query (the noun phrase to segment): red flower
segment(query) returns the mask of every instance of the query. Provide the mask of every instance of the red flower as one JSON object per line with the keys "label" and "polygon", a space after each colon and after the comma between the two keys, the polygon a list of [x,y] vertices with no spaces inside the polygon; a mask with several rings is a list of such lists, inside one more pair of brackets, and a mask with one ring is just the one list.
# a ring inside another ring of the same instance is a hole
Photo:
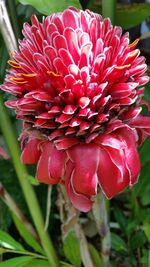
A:
{"label": "red flower", "polygon": [[40,23],[34,15],[32,19],[32,26],[25,22],[23,32],[24,38],[20,43],[19,52],[15,51],[9,63],[11,66],[2,89],[16,96],[15,100],[7,101],[6,105],[16,109],[17,118],[22,119],[24,123],[22,138],[22,161],[26,164],[37,164],[37,172],[36,176],[41,182],[50,184],[64,183],[71,202],[81,211],[88,211],[92,206],[92,199],[97,193],[98,184],[106,196],[110,198],[122,191],[127,187],[136,184],[140,169],[140,163],[137,148],[150,133],[150,118],[140,115],[141,109],[141,100],[144,90],[141,86],[147,83],[149,79],[145,73],[147,68],[144,57],[139,56],[140,52],[136,49],[137,41],[129,45],[128,33],[122,34],[121,27],[113,27],[109,19],[103,19],[100,15],[87,11],[81,11],[74,8],[69,8],[63,12],[49,16]]}

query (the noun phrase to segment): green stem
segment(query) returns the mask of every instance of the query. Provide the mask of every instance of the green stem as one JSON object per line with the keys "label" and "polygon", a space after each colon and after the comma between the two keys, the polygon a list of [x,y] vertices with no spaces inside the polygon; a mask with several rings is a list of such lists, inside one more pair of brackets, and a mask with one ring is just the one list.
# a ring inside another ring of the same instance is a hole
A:
{"label": "green stem", "polygon": [[16,39],[19,39],[21,36],[19,28],[18,24],[19,25],[17,17],[16,6],[15,1],[9,0],[8,1],[9,12],[11,20],[13,27],[13,28],[15,35]]}
{"label": "green stem", "polygon": [[4,253],[2,254],[7,253],[11,253],[25,255],[29,256],[33,256],[33,257],[47,260],[48,259],[44,256],[40,255],[36,253],[33,253],[29,251],[17,251],[19,250],[15,251],[17,250],[6,249],[0,248],[0,252]]}
{"label": "green stem", "polygon": [[52,267],[58,267],[59,263],[54,249],[51,241],[47,233],[44,229],[44,223],[39,205],[38,201],[32,186],[29,181],[28,182],[27,175],[28,175],[25,167],[20,161],[20,152],[18,144],[16,140],[16,137],[13,130],[10,119],[4,106],[1,95],[0,97],[0,125],[8,147],[11,154],[13,163],[23,192],[31,215],[38,233],[40,237],[41,241],[41,243],[44,249],[47,256],[48,260]]}
{"label": "green stem", "polygon": [[133,207],[134,216],[140,224],[141,217],[139,209],[139,206],[137,198],[135,193],[134,189],[135,188],[131,189],[131,202],[133,206],[132,209]]}
{"label": "green stem", "polygon": [[[95,267],[89,249],[88,242],[87,240],[83,229],[81,223],[78,222],[79,218],[79,211],[76,209],[74,207],[69,200],[68,196],[66,195],[66,191],[64,188],[64,186],[60,186],[59,195],[59,200],[58,205],[60,212],[60,216],[62,212],[64,212],[64,216],[61,216],[63,220],[62,223],[62,239],[64,240],[67,235],[72,228],[75,232],[76,236],[80,243],[80,249],[81,257],[83,264],[83,266],[88,267]],[[62,206],[63,204],[64,206],[64,207]]]}
{"label": "green stem", "polygon": [[102,0],[102,13],[104,17],[109,17],[111,20],[112,24],[116,23],[115,22],[115,16],[116,4],[116,0]]}
{"label": "green stem", "polygon": [[108,202],[102,192],[100,192],[97,196],[94,203],[93,208],[93,213],[96,225],[100,235],[101,239],[101,254],[103,265],[103,267],[109,267],[110,265],[110,260],[109,262],[111,243],[110,235],[109,220],[109,206]]}
{"label": "green stem", "polygon": [[1,59],[0,70],[0,82],[3,81],[4,76],[6,68],[8,57],[8,52],[4,44],[5,43],[1,43],[1,56],[0,57],[1,57],[0,61]]}

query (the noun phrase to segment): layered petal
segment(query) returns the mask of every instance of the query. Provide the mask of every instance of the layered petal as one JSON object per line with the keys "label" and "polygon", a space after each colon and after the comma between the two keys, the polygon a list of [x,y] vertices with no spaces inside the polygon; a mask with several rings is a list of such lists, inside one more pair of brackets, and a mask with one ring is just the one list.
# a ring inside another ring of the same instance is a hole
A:
{"label": "layered petal", "polygon": [[21,136],[22,150],[22,161],[26,164],[37,164],[37,171],[36,175],[39,181],[48,184],[56,184],[63,181],[72,204],[78,209],[85,212],[91,210],[93,197],[97,194],[98,183],[105,195],[110,198],[121,192],[128,186],[134,185],[137,181],[140,169],[140,164],[137,149],[150,134],[150,117],[141,115],[143,103],[149,108],[149,104],[142,100],[145,84],[150,80],[145,73],[147,68],[144,57],[140,56],[140,51],[136,48],[138,40],[129,45],[129,33],[123,33],[120,27],[111,25],[111,21],[88,10],[82,11],[71,7],[60,13],[53,14],[43,19],[41,24],[34,15],[31,19],[31,25],[25,22],[23,30],[24,39],[19,41],[19,51],[15,51],[8,62],[10,66],[6,76],[4,84],[0,86],[1,89],[13,95],[13,99],[7,101],[5,106],[15,109],[17,118],[23,120],[23,132]]}
{"label": "layered petal", "polygon": [[137,146],[135,132],[128,126],[119,129],[117,133],[118,133],[118,137],[121,141],[125,143],[126,147],[124,150],[125,156],[125,160],[126,166],[129,172],[129,177],[130,181],[129,185],[131,186],[135,184],[137,181],[140,171],[140,161],[137,149]]}
{"label": "layered petal", "polygon": [[65,157],[65,152],[61,152],[57,150],[56,149],[52,143],[48,142],[44,142],[41,147],[41,151],[42,150],[40,158],[37,165],[37,171],[36,176],[38,180],[44,183],[49,184],[57,184],[60,180],[62,176],[64,171]]}
{"label": "layered petal", "polygon": [[100,186],[105,195],[109,198],[111,198],[122,191],[128,186],[129,182],[129,174],[124,162],[124,158],[125,156],[123,151],[112,149],[111,154],[111,158],[109,148],[105,147],[106,148],[101,148],[100,153],[100,158],[98,170],[98,177]]}
{"label": "layered petal", "polygon": [[68,155],[73,164],[74,168],[71,175],[70,179],[72,184],[75,191],[80,194],[84,194],[86,196],[91,196],[96,195],[97,191],[97,171],[99,159],[99,147],[94,144],[80,144],[75,146],[68,150]]}
{"label": "layered petal", "polygon": [[92,204],[93,204],[91,200],[86,196],[84,194],[80,194],[76,192],[75,191],[73,186],[72,181],[70,178],[72,174],[74,168],[73,163],[69,160],[66,165],[66,170],[65,183],[68,196],[73,205],[79,210],[83,212],[87,212],[92,208]]}
{"label": "layered petal", "polygon": [[41,142],[42,141],[36,138],[32,138],[30,139],[29,140],[25,146],[21,155],[21,159],[24,164],[37,164],[38,161],[41,153],[39,146]]}

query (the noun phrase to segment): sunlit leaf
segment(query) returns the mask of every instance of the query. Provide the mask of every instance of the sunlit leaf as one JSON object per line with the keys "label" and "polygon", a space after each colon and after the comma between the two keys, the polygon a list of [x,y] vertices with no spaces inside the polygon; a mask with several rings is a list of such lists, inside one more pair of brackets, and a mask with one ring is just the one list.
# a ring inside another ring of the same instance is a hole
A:
{"label": "sunlit leaf", "polygon": [[65,255],[68,260],[76,267],[80,267],[81,265],[81,260],[80,249],[80,245],[79,241],[76,237],[74,232],[72,231],[70,232],[69,232],[64,241],[63,246]]}
{"label": "sunlit leaf", "polygon": [[33,237],[26,228],[20,219],[14,214],[12,214],[13,219],[18,231],[19,231],[20,234],[27,244],[31,247],[37,252],[42,253],[40,254],[44,254],[44,253],[40,245],[39,244]]}
{"label": "sunlit leaf", "polygon": [[27,178],[33,186],[37,186],[40,185],[40,184],[36,178],[31,175],[28,175]]}
{"label": "sunlit leaf", "polygon": [[111,237],[112,249],[113,249],[119,252],[120,251],[126,251],[127,249],[125,241],[119,236],[113,233],[112,232]]}
{"label": "sunlit leaf", "polygon": [[102,261],[100,257],[100,255],[96,248],[91,244],[89,244],[89,250],[93,261],[95,265],[95,267],[103,267],[103,265]]}
{"label": "sunlit leaf", "polygon": [[63,267],[74,267],[74,266],[65,262],[61,261],[60,262],[60,266]]}
{"label": "sunlit leaf", "polygon": [[148,4],[132,4],[128,5],[121,5],[117,8],[116,15],[116,19],[115,24],[119,25],[124,28],[130,28],[135,26],[139,24],[147,18],[149,17],[150,13],[150,5]]}
{"label": "sunlit leaf", "polygon": [[63,0],[59,1],[59,3],[55,0],[19,0],[19,2],[25,5],[31,5],[41,13],[47,15],[51,14],[51,13],[63,11],[65,9],[70,6],[75,6],[73,7],[81,8],[80,4],[78,0]]}
{"label": "sunlit leaf", "polygon": [[[149,17],[150,13],[150,4],[140,3],[136,4],[120,5],[118,3],[115,14],[115,25],[119,25],[120,26],[124,29],[127,29],[135,26],[138,25],[147,18]],[[92,0],[90,2],[89,0],[88,8],[98,13],[101,13],[102,15],[102,7],[100,1]]]}
{"label": "sunlit leaf", "polygon": [[7,233],[1,230],[0,231],[0,244],[2,247],[14,250],[20,251],[24,251],[24,250],[23,246]]}
{"label": "sunlit leaf", "polygon": [[26,266],[23,267],[51,267],[51,266],[48,261],[39,259],[32,259],[32,261],[31,261],[24,265]]}
{"label": "sunlit leaf", "polygon": [[150,244],[150,224],[146,223],[143,225],[143,229],[146,236]]}
{"label": "sunlit leaf", "polygon": [[32,261],[33,257],[29,256],[20,256],[22,257],[17,257],[4,261],[0,263],[0,267],[22,267],[26,266],[26,264]]}

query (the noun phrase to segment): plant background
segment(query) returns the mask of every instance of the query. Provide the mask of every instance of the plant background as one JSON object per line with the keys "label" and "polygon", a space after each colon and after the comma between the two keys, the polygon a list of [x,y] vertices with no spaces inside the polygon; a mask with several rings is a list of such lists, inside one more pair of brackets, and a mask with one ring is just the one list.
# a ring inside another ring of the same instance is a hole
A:
{"label": "plant background", "polygon": [[[139,150],[142,168],[138,184],[131,190],[128,189],[123,193],[112,199],[108,205],[111,235],[111,254],[110,258],[112,267],[150,267],[150,142],[148,139]],[[1,158],[0,162],[0,261],[1,259],[0,267],[21,267],[23,266],[28,267],[41,266],[46,267],[50,266],[48,262],[42,258],[34,256],[34,261],[30,253],[41,253],[39,248],[35,249],[34,242],[27,242],[25,229],[22,229],[14,214],[14,210],[5,198],[4,189],[8,192],[17,204],[22,212],[26,217],[28,221],[32,222],[23,193],[20,187],[14,165],[11,156],[7,159]],[[62,266],[71,266],[78,267],[82,266],[78,240],[75,237],[73,232],[69,234],[62,245],[61,237],[60,219],[57,202],[57,190],[54,185],[52,192],[51,209],[50,219],[48,227],[49,232],[59,255],[62,260]],[[50,11],[55,12],[65,7],[67,1],[61,1],[61,5],[56,1],[45,0],[42,5],[36,3],[41,1],[27,1],[23,0],[17,1],[8,0],[6,3],[15,35],[17,39],[22,37],[21,32],[22,26],[25,21],[30,22],[30,18],[32,14],[36,14],[40,20],[43,14],[48,14]],[[143,34],[141,26],[144,20],[149,29],[150,4],[145,1],[134,1],[120,0],[117,4],[117,10],[114,11],[114,23],[121,25],[125,30],[129,30],[131,34],[131,41]],[[91,213],[81,215],[80,220],[86,234],[92,256],[94,258],[95,266],[99,267],[103,266],[99,255],[100,245],[100,239]],[[47,186],[42,184],[40,186],[34,179],[35,170],[34,166],[29,166],[28,171],[29,175],[27,179],[33,186],[38,197],[44,219],[46,217],[47,197]],[[7,63],[9,56],[1,34],[0,35],[0,84],[4,80]],[[91,0],[87,1],[81,0],[83,8],[87,7],[101,14],[104,10],[102,5],[104,1],[110,4],[113,0],[105,1]],[[150,61],[150,37],[139,42],[142,53],[146,56],[148,64]],[[14,112],[9,111],[9,117],[13,125],[16,141],[22,126],[20,121],[16,120]],[[6,136],[0,132],[0,145],[10,154],[7,145],[8,141]],[[146,85],[145,99],[150,102],[150,85]],[[4,101],[11,97],[7,93],[1,92]],[[112,14],[108,7],[108,12],[105,11],[106,15]],[[68,1],[69,5],[73,5],[75,1]],[[22,247],[29,252],[24,254]],[[7,261],[13,258],[14,262]],[[22,5],[29,3],[33,5]]]}

